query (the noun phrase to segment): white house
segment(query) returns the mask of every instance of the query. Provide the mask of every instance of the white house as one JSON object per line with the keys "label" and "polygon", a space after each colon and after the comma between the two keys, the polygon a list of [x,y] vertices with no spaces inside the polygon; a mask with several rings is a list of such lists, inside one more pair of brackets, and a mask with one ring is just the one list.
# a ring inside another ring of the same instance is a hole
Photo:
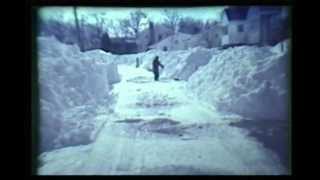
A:
{"label": "white house", "polygon": [[280,6],[238,6],[236,7],[230,7],[225,9],[222,16],[222,23],[226,28],[225,33],[222,38],[222,46],[228,46],[246,44],[271,45],[283,40],[288,37],[289,33],[288,14],[288,8]]}
{"label": "white house", "polygon": [[237,44],[242,44],[246,42],[246,33],[244,27],[246,22],[247,14],[249,8],[247,7],[231,7],[226,9],[225,9],[222,16],[222,25],[226,27],[224,34],[222,37],[222,45]]}

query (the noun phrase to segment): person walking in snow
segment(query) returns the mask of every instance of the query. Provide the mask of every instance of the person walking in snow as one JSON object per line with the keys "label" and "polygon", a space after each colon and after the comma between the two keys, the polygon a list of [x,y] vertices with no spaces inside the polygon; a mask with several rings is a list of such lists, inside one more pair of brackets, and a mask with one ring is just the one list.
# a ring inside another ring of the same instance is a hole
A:
{"label": "person walking in snow", "polygon": [[152,68],[154,75],[154,80],[157,81],[159,80],[159,67],[160,65],[162,69],[163,68],[165,67],[160,63],[159,58],[157,55],[153,61],[153,70]]}
{"label": "person walking in snow", "polygon": [[137,69],[140,65],[140,63],[139,58],[136,58],[136,67]]}

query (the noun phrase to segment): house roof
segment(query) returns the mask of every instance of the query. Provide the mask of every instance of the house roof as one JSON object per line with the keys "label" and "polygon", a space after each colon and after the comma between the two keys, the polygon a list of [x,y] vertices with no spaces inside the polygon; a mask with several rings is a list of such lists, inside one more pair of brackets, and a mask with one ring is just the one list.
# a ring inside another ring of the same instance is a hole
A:
{"label": "house roof", "polygon": [[267,12],[271,12],[280,13],[282,9],[282,7],[280,6],[262,6],[258,8],[261,10],[259,11]]}
{"label": "house roof", "polygon": [[236,20],[244,20],[247,18],[248,12],[250,8],[256,8],[258,9],[258,13],[267,14],[277,14],[282,12],[283,7],[279,6],[242,6],[232,6],[226,9],[225,8],[225,13],[229,21]]}
{"label": "house roof", "polygon": [[227,16],[228,20],[244,20],[246,19],[249,8],[250,7],[231,7],[226,9],[225,8],[225,12]]}

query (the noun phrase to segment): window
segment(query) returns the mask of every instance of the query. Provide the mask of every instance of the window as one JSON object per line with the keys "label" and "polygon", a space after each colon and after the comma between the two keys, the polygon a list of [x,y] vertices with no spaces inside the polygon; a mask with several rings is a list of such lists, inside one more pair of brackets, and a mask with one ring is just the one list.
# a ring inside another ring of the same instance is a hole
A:
{"label": "window", "polygon": [[243,32],[244,30],[244,28],[242,24],[240,25],[238,25],[238,32]]}
{"label": "window", "polygon": [[222,34],[227,35],[228,33],[228,27],[226,26],[224,27],[222,27]]}

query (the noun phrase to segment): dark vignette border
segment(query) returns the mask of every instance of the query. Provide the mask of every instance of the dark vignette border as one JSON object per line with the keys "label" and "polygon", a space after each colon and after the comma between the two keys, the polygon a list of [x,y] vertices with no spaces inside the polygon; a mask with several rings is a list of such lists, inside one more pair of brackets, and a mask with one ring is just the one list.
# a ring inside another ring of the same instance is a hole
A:
{"label": "dark vignette border", "polygon": [[[293,0],[145,0],[147,1],[139,0],[63,0],[29,0],[26,4],[26,31],[26,47],[27,65],[30,71],[29,82],[31,90],[31,102],[27,106],[27,111],[31,117],[30,121],[24,121],[25,125],[26,150],[25,151],[27,160],[25,164],[25,174],[30,175],[36,175],[38,147],[37,145],[39,140],[37,130],[39,126],[39,99],[38,80],[37,57],[37,46],[36,42],[37,28],[37,8],[44,6],[99,6],[122,7],[164,7],[168,6],[175,7],[179,7],[183,6],[188,7],[213,6],[230,5],[285,5],[290,6],[290,31],[291,43],[290,49],[291,51],[290,56],[291,60],[289,64],[289,75],[289,96],[292,97],[293,93],[294,83],[292,82],[293,76],[295,53],[295,49],[292,44],[296,44],[295,31],[293,27],[296,25],[292,19],[295,15],[296,9],[294,5],[295,1]],[[292,158],[293,145],[292,140],[294,136],[293,119],[292,113],[294,112],[293,99],[289,98],[289,117],[291,121],[289,128],[291,131],[289,137],[289,143],[292,148],[289,156],[290,168],[290,174],[292,174],[293,163]]]}

